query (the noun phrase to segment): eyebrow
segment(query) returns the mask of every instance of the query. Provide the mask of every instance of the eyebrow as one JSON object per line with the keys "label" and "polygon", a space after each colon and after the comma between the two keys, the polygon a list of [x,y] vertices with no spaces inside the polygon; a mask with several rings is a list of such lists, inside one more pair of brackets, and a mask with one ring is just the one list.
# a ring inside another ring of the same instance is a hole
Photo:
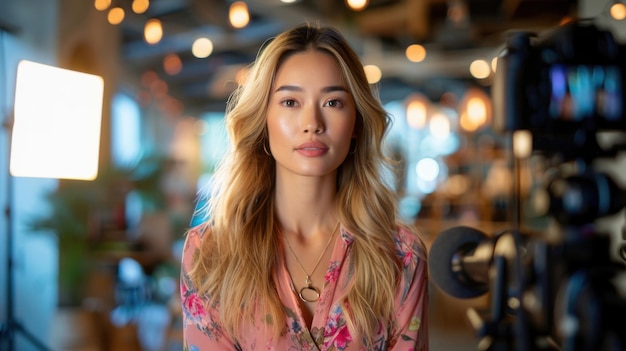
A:
{"label": "eyebrow", "polygon": [[[273,92],[286,91],[294,91],[299,92],[304,90],[303,88],[298,86],[292,85],[284,85],[279,87]],[[342,86],[326,86],[328,87],[324,87],[321,91],[325,93],[340,91],[347,92],[346,88]]]}

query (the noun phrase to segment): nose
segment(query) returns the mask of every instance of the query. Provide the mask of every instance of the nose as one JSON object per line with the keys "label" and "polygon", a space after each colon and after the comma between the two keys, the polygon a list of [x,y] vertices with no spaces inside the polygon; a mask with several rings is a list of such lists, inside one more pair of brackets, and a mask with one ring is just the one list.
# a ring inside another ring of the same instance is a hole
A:
{"label": "nose", "polygon": [[308,133],[321,134],[325,130],[323,120],[322,114],[319,108],[315,106],[311,106],[311,107],[303,110],[303,116],[302,120],[303,124],[303,132]]}

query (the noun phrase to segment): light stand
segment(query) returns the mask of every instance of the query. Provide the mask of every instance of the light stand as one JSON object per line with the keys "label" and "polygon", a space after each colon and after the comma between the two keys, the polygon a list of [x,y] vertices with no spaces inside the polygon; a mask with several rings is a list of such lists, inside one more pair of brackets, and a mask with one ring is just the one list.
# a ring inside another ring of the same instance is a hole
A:
{"label": "light stand", "polygon": [[0,351],[15,351],[15,336],[19,333],[40,350],[44,351],[51,350],[26,329],[14,316],[14,257],[13,242],[14,228],[12,211],[14,199],[14,177],[24,177],[93,180],[97,177],[98,165],[103,93],[103,80],[98,76],[67,70],[23,60],[18,65],[13,118],[3,125],[8,132],[9,156],[10,163],[7,174],[7,205],[5,209],[7,228],[6,238],[7,264],[6,288],[7,320],[0,330]]}
{"label": "light stand", "polygon": [[[14,285],[13,268],[15,260],[13,256],[14,252],[13,247],[13,236],[14,232],[12,214],[12,208],[14,195],[13,182],[13,177],[10,172],[7,172],[7,203],[4,211],[6,218],[6,274],[5,293],[7,310],[6,317],[6,322],[0,329],[0,350],[6,350],[11,351],[15,350],[15,338],[16,334],[21,334],[38,349],[44,351],[50,350],[45,344],[38,339],[24,327],[22,323],[17,320],[14,315]],[[8,145],[7,149],[10,151],[12,122],[9,120],[2,125],[7,130],[8,140]]]}

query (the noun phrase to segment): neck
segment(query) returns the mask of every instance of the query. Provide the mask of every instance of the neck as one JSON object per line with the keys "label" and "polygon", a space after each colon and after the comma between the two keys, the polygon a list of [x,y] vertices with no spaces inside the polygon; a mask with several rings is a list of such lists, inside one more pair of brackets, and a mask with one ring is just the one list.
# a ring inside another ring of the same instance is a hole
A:
{"label": "neck", "polygon": [[334,177],[330,178],[322,177],[323,178],[304,179],[297,182],[277,179],[275,194],[275,207],[276,219],[285,236],[294,236],[312,239],[318,237],[323,239],[328,238],[328,234],[333,228],[337,222],[335,211],[336,187],[336,181]]}

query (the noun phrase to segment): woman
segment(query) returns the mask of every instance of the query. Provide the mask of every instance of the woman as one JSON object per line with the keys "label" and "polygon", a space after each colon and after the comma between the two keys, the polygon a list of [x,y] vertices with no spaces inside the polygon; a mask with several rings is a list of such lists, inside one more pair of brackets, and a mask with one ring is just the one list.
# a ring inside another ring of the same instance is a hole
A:
{"label": "woman", "polygon": [[426,255],[423,243],[409,227],[398,224],[395,195],[381,179],[386,160],[381,146],[389,123],[388,115],[372,92],[358,57],[341,35],[333,28],[302,25],[278,35],[261,50],[244,83],[234,93],[227,108],[226,125],[232,142],[230,151],[216,173],[206,212],[207,221],[189,230],[183,252],[181,286],[186,350],[428,350],[427,317],[428,294]]}

